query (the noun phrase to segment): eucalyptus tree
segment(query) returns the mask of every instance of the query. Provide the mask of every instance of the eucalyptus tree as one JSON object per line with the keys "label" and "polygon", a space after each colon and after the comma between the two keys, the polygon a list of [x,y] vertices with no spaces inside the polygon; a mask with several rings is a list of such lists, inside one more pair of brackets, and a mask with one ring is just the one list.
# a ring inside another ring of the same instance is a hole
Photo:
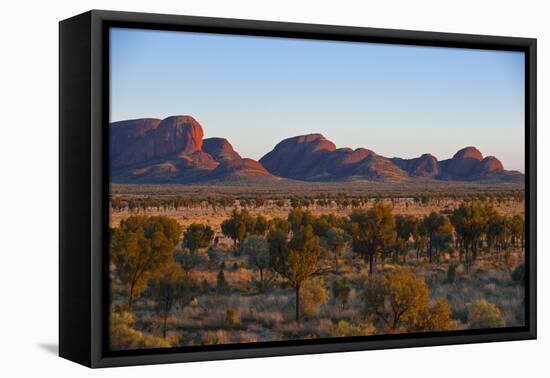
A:
{"label": "eucalyptus tree", "polygon": [[121,221],[119,225],[113,229],[110,235],[110,259],[115,268],[115,273],[124,287],[127,298],[127,309],[131,311],[135,296],[140,294],[146,287],[150,279],[158,274],[164,266],[173,262],[173,252],[181,236],[181,228],[177,222],[171,218],[159,216],[155,217],[132,216]]}
{"label": "eucalyptus tree", "polygon": [[271,230],[267,238],[268,242],[272,269],[285,279],[293,288],[295,292],[295,318],[298,323],[301,323],[300,300],[300,291],[305,281],[316,275],[321,275],[328,270],[324,267],[320,266],[320,248],[319,237],[314,234],[311,225],[308,225],[299,229],[294,229],[291,237],[283,230],[279,230],[275,229]]}
{"label": "eucalyptus tree", "polygon": [[271,260],[269,246],[268,242],[264,238],[254,235],[246,237],[240,247],[241,252],[240,254],[246,257],[248,265],[259,272],[259,288],[261,292],[266,289],[271,281],[272,277],[268,277],[269,273]]}
{"label": "eucalyptus tree", "polygon": [[428,247],[428,254],[429,262],[432,263],[434,259],[434,253],[436,254],[441,250],[448,247],[452,239],[452,235],[453,229],[447,217],[432,211],[429,215],[423,218],[423,222],[427,233]]}
{"label": "eucalyptus tree", "polygon": [[373,272],[374,259],[377,252],[385,253],[390,248],[395,241],[396,237],[395,222],[391,207],[387,206],[380,202],[375,202],[373,207],[367,210],[354,210],[350,217],[353,238],[352,243],[353,251],[362,256],[369,265],[369,274]]}
{"label": "eucalyptus tree", "polygon": [[332,251],[334,259],[334,271],[338,274],[338,260],[341,255],[345,250],[347,246],[350,242],[351,238],[342,228],[333,227],[328,230],[326,234],[325,241],[330,250]]}

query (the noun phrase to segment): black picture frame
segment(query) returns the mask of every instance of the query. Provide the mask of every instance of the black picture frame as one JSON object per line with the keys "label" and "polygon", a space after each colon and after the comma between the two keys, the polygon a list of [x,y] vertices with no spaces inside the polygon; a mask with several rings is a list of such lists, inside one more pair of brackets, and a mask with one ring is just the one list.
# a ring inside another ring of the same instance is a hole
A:
{"label": "black picture frame", "polygon": [[[536,39],[352,27],[152,14],[93,10],[60,22],[59,27],[59,156],[60,214],[59,239],[59,356],[90,367],[102,367],[304,354],[519,340],[536,339],[536,301]],[[109,175],[108,152],[109,96],[109,47],[108,28],[114,26],[148,29],[192,31],[196,32],[362,42],[518,51],[525,52],[525,172],[526,236],[525,327],[414,334],[271,342],[235,345],[184,347],[114,352],[108,352],[106,332],[108,325],[108,210]]]}

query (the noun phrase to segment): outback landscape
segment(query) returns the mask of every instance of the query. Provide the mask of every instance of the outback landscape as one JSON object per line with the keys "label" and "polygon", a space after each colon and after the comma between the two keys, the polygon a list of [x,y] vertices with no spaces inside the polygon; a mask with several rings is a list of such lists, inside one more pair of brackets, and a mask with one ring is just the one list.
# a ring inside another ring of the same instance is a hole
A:
{"label": "outback landscape", "polygon": [[339,148],[324,134],[286,135],[258,160],[242,157],[224,137],[204,138],[204,128],[192,116],[173,116],[161,120],[149,118],[114,122],[110,125],[110,268],[111,288],[110,345],[112,350],[263,342],[284,340],[463,330],[523,326],[524,318],[525,189],[523,173],[506,169],[496,156],[485,156],[476,147],[467,146],[440,161],[428,151],[417,158],[384,157],[367,148]]}

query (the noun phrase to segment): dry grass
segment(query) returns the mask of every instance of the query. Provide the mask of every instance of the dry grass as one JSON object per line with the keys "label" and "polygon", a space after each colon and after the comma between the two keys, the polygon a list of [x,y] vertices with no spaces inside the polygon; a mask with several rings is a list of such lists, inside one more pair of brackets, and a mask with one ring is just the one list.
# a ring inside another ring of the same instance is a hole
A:
{"label": "dry grass", "polygon": [[[377,333],[365,319],[364,308],[365,301],[363,288],[368,276],[365,265],[358,269],[354,266],[358,262],[343,258],[339,274],[329,274],[325,276],[325,288],[330,292],[334,280],[346,279],[352,287],[347,307],[342,308],[341,302],[333,298],[319,308],[316,314],[305,318],[299,326],[294,320],[294,291],[290,288],[273,287],[264,293],[258,292],[250,282],[257,273],[245,267],[236,271],[226,271],[226,278],[231,284],[231,291],[221,296],[213,292],[199,294],[192,303],[181,310],[174,311],[168,318],[168,340],[171,345],[195,345],[236,343],[296,339],[335,337],[347,333],[351,335]],[[510,279],[510,270],[502,263],[481,257],[467,272],[464,266],[458,265],[455,282],[447,282],[448,263],[433,264],[411,261],[411,266],[415,266],[417,275],[425,279],[429,287],[432,301],[441,298],[447,299],[452,308],[452,316],[460,330],[469,328],[468,313],[473,302],[484,299],[497,306],[507,326],[518,326],[524,323],[523,303],[524,297],[524,287]],[[161,336],[160,319],[155,314],[153,301],[141,298],[137,300],[134,311],[138,319],[135,326],[139,330],[157,337]],[[207,281],[214,287],[218,270],[202,267],[191,273],[194,278]],[[227,323],[227,311],[230,307],[236,309],[234,324]],[[378,264],[378,271],[395,269],[400,265],[390,264]],[[224,253],[228,260],[237,261],[241,259],[229,253]],[[522,255],[514,254],[515,263],[521,261]]]}
{"label": "dry grass", "polygon": [[[259,292],[254,282],[259,277],[257,272],[244,266],[244,257],[235,256],[232,252],[232,241],[221,235],[220,223],[229,217],[234,207],[218,208],[199,206],[194,208],[160,210],[148,209],[146,215],[166,215],[174,218],[185,227],[194,222],[208,224],[214,228],[219,239],[216,249],[217,262],[209,267],[206,263],[190,272],[190,277],[201,286],[191,304],[182,309],[174,310],[167,319],[168,329],[167,341],[172,345],[193,345],[243,343],[292,339],[335,337],[344,335],[369,334],[378,332],[365,319],[365,307],[364,286],[370,275],[364,261],[355,256],[348,250],[340,257],[338,274],[326,274],[324,278],[326,290],[332,295],[332,286],[335,280],[346,279],[352,288],[346,307],[339,301],[332,297],[312,315],[307,317],[299,325],[294,319],[295,294],[292,289],[283,285],[283,280],[279,280],[265,292]],[[407,265],[414,268],[418,276],[424,278],[430,290],[432,301],[443,298],[448,301],[452,309],[452,318],[457,321],[459,330],[470,327],[468,315],[473,302],[484,299],[497,306],[507,326],[523,325],[525,317],[523,312],[524,290],[523,286],[511,280],[510,274],[513,268],[524,261],[523,254],[515,252],[508,260],[481,257],[469,270],[459,264],[454,282],[447,282],[447,272],[452,261],[456,262],[458,257],[444,254],[440,263],[429,264],[424,258],[418,261],[412,251],[407,257]],[[155,314],[155,302],[145,295],[136,299],[134,309],[137,320],[134,327],[143,333],[159,337],[161,320]],[[424,215],[431,212],[452,209],[458,204],[455,200],[443,199],[435,201],[427,206],[416,203],[410,198],[403,198],[392,201],[394,214]],[[290,206],[289,201],[282,208],[271,204],[250,210],[252,214],[261,214],[268,218],[287,216]],[[505,215],[523,214],[524,202],[510,200],[493,204],[499,212]],[[336,207],[324,208],[313,206],[308,209],[315,215],[328,214],[349,215],[353,209]],[[225,264],[224,275],[230,290],[219,295],[215,289],[221,262]],[[111,225],[116,226],[121,220],[132,214],[125,210],[111,213]],[[377,263],[376,271],[391,270],[403,264]],[[124,306],[124,300],[119,288],[114,291],[114,305]],[[227,311],[230,307],[236,309],[235,322],[227,323]],[[373,205],[370,200],[366,207]]]}

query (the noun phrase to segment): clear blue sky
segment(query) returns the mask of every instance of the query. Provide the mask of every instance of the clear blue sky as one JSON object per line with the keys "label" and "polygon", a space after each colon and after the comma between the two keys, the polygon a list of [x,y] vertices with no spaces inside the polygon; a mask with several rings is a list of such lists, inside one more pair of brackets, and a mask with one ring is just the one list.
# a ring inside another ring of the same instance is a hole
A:
{"label": "clear blue sky", "polygon": [[428,151],[440,159],[450,158],[459,148],[472,145],[478,147],[484,156],[493,155],[501,159],[506,169],[524,170],[524,53],[475,50],[289,39],[124,29],[111,29],[111,121],[149,117],[162,118],[172,115],[192,115],[202,124],[206,137],[226,137],[243,156],[258,159],[284,138],[309,133],[322,133],[339,147],[366,147],[384,156],[415,157]]}

